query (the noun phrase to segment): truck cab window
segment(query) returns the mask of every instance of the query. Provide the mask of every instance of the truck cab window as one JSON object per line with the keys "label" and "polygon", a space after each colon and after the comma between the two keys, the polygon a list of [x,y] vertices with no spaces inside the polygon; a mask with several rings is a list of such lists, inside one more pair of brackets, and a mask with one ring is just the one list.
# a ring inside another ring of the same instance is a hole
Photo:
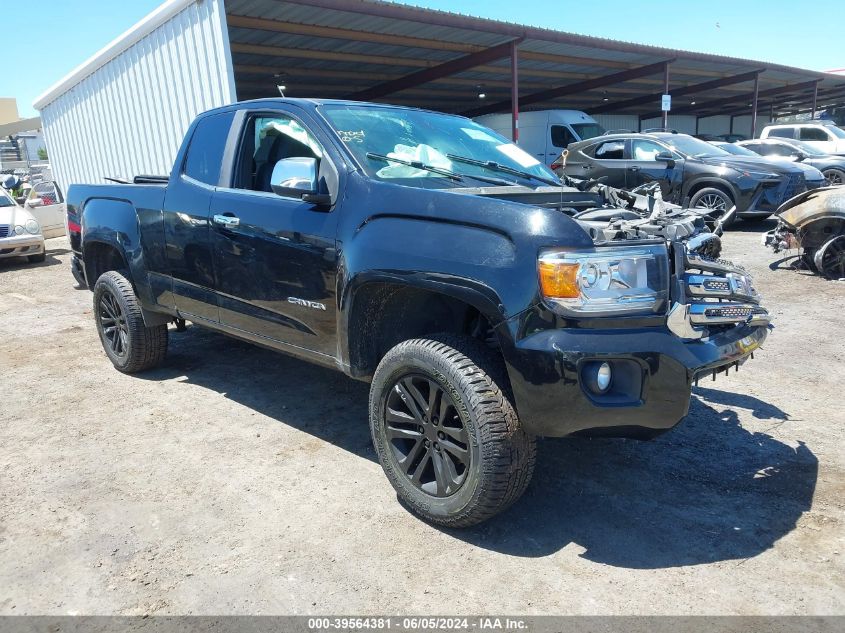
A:
{"label": "truck cab window", "polygon": [[231,111],[200,118],[192,136],[183,167],[183,173],[193,179],[208,185],[215,186],[219,184],[220,173],[226,141],[234,115]]}
{"label": "truck cab window", "polygon": [[323,156],[323,150],[313,136],[294,118],[282,115],[260,115],[251,118],[248,122],[242,138],[239,159],[234,188],[265,192],[272,192],[271,179],[273,169],[279,160],[296,157],[310,157],[318,159],[318,165]]}

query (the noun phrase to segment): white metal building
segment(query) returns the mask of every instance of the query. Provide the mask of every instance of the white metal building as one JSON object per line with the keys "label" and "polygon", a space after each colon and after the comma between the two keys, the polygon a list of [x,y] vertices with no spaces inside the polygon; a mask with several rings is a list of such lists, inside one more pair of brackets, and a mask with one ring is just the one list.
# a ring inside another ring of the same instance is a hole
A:
{"label": "white metal building", "polygon": [[50,159],[59,183],[65,187],[74,182],[103,182],[103,178],[168,173],[184,133],[196,113],[241,99],[279,95],[277,86],[284,83],[286,96],[360,99],[412,105],[469,115],[511,111],[516,135],[519,109],[571,108],[586,111],[610,128],[642,129],[661,126],[660,97],[668,85],[674,101],[667,125],[687,133],[749,133],[754,117],[758,131],[773,114],[799,113],[845,102],[845,77],[760,62],[627,43],[370,0],[220,0],[170,0],[41,95],[34,104],[41,113]]}

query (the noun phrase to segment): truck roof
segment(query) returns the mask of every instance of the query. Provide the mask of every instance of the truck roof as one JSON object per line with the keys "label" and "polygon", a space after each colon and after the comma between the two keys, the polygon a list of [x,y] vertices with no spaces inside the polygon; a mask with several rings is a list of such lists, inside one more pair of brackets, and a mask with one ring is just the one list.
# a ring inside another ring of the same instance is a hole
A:
{"label": "truck roof", "polygon": [[379,103],[337,99],[309,98],[277,97],[271,97],[241,101],[205,111],[209,113],[237,109],[245,104],[288,104],[297,105],[302,107],[313,108],[322,105],[350,105],[368,107],[390,108],[394,109],[430,112],[450,116],[454,116],[465,118],[460,115],[440,112],[423,108]]}

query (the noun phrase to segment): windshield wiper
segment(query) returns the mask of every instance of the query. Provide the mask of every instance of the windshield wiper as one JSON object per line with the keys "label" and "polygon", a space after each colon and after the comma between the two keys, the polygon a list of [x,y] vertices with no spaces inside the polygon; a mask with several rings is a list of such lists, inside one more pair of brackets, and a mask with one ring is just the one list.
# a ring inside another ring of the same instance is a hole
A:
{"label": "windshield wiper", "polygon": [[419,161],[411,161],[372,152],[367,152],[366,157],[372,159],[381,160],[387,162],[393,162],[411,167],[417,169],[437,174],[459,182],[463,182],[463,177],[459,174],[445,169],[427,165]]}
{"label": "windshield wiper", "polygon": [[483,161],[451,154],[445,156],[450,160],[471,165],[480,167],[501,173],[505,173],[526,179],[538,181],[551,186],[560,187],[562,183],[523,171],[502,165],[494,161]]}
{"label": "windshield wiper", "polygon": [[464,178],[468,177],[483,182],[499,185],[513,185],[514,183],[501,179],[487,178],[470,174],[459,173],[425,164],[419,161],[411,161],[399,158],[371,152],[365,154],[368,158],[401,164],[447,177],[458,182],[463,182]]}

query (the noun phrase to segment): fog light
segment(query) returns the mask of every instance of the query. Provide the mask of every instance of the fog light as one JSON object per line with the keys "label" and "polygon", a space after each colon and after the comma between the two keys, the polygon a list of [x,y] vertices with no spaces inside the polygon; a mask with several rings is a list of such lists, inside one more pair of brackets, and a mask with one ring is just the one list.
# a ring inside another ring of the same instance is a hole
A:
{"label": "fog light", "polygon": [[601,393],[604,393],[610,386],[612,378],[612,373],[610,365],[604,361],[599,368],[596,377],[596,385]]}

